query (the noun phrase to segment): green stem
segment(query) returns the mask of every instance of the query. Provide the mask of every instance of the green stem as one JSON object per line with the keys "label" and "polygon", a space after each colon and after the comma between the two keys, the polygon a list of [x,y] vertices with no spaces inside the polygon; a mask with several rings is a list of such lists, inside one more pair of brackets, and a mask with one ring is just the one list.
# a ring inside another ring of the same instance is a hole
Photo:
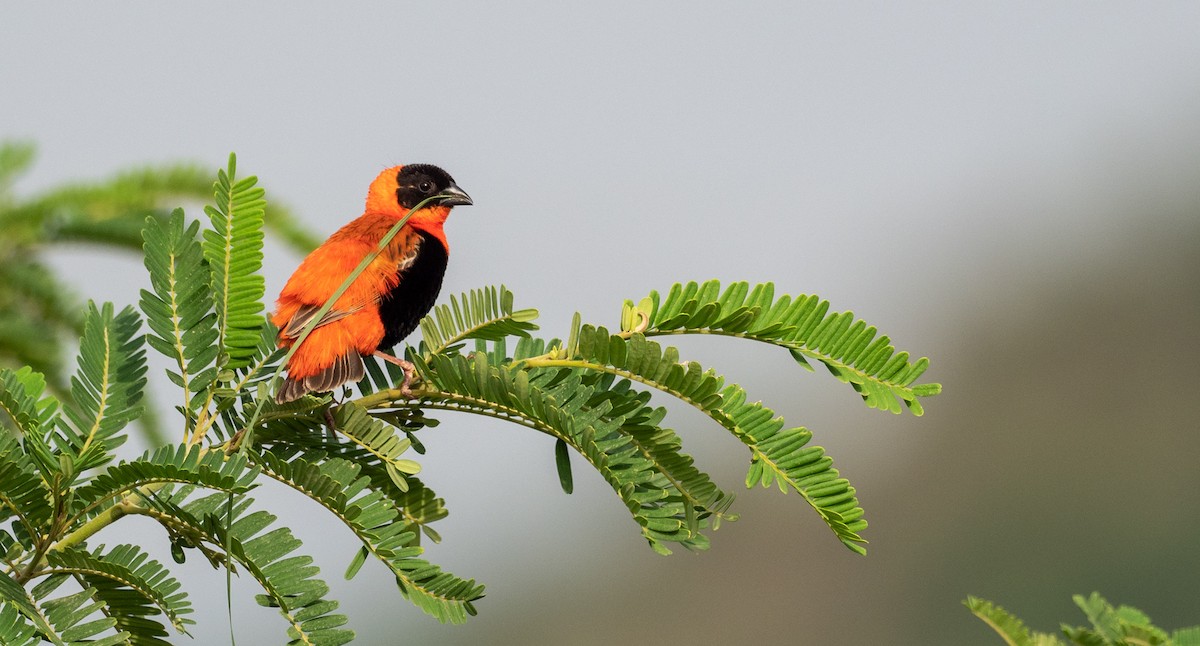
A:
{"label": "green stem", "polygon": [[46,553],[52,548],[53,538],[62,530],[64,518],[63,501],[61,496],[62,482],[62,474],[56,474],[51,484],[52,492],[51,506],[53,511],[50,526],[45,535],[38,539],[34,555],[24,570],[14,578],[22,584],[31,579],[44,560]]}
{"label": "green stem", "polygon": [[556,438],[561,437],[554,429],[528,417],[520,411],[489,401],[462,395],[434,390],[414,390],[411,397],[405,395],[398,389],[388,389],[353,401],[369,410],[376,408],[394,407],[401,402],[408,406],[419,400],[421,409],[455,411],[485,416],[506,421],[538,431]]}
{"label": "green stem", "polygon": [[398,389],[385,389],[351,401],[367,410],[375,407],[392,405],[396,402],[409,401],[414,401],[443,394],[441,392],[425,385],[410,389],[411,396],[406,396]]}
{"label": "green stem", "polygon": [[[204,404],[198,409],[200,413],[196,423],[195,431],[187,441],[190,444],[198,444],[203,441],[207,433],[219,417],[219,414],[209,414],[208,410],[214,398],[214,390],[210,387]],[[238,393],[255,377],[262,368],[268,364],[274,352],[260,358],[256,365],[249,368],[243,378],[232,386],[233,392]]]}
{"label": "green stem", "polygon": [[105,527],[122,517],[134,512],[136,506],[127,498],[105,510],[74,531],[64,537],[50,548],[54,551],[62,551],[81,543]]}
{"label": "green stem", "polygon": [[[138,504],[139,499],[146,499],[169,484],[170,480],[144,485],[127,494],[123,498],[56,542],[50,549],[56,551],[66,549],[82,542],[117,520],[127,515],[141,512],[145,508]],[[200,447],[201,451],[211,450]]]}

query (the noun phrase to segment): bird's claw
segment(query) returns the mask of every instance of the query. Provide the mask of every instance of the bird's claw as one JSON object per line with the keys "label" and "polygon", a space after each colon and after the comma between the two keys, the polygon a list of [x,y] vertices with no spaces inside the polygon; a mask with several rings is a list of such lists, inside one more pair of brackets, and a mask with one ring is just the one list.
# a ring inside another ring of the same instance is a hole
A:
{"label": "bird's claw", "polygon": [[416,378],[416,373],[415,366],[409,361],[380,352],[378,352],[374,355],[401,368],[404,376],[398,390],[405,398],[413,398],[414,395],[410,387]]}
{"label": "bird's claw", "polygon": [[404,374],[404,379],[399,389],[401,394],[407,398],[413,398],[413,393],[410,387],[415,378],[415,367],[409,362],[405,362],[405,365],[401,366]]}

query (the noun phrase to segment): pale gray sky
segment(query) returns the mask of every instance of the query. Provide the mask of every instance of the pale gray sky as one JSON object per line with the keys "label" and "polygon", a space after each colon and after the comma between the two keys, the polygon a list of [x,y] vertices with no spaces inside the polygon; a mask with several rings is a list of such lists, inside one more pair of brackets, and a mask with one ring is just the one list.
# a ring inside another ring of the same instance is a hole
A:
{"label": "pale gray sky", "polygon": [[[1197,212],[1168,208],[1195,198],[1200,158],[1200,4],[1192,3],[777,3],[474,3],[336,3],[56,5],[6,2],[0,13],[0,137],[32,138],[40,148],[39,163],[18,189],[31,191],[68,179],[100,177],[131,164],[184,158],[222,167],[228,152],[317,231],[327,233],[359,213],[368,181],[385,165],[426,161],[444,166],[476,200],[447,225],[452,251],[446,291],[504,281],[521,304],[541,308],[548,336],[560,334],[576,307],[594,322],[613,324],[622,300],[687,279],[773,280],[784,293],[816,292],[877,325],[903,348],[933,357],[932,377],[956,388],[947,369],[1000,300],[1022,311],[1024,290],[1080,276],[1107,257],[1152,262],[1122,241],[1192,230]],[[982,636],[956,602],[967,594],[988,594],[971,580],[948,582],[931,610],[889,627],[895,604],[839,585],[920,587],[913,563],[889,553],[888,527],[877,528],[869,558],[853,560],[796,498],[744,493],[747,518],[716,536],[711,553],[663,560],[651,554],[600,479],[577,472],[578,492],[568,499],[557,492],[549,441],[518,431],[457,417],[442,424],[426,458],[427,480],[447,500],[452,514],[430,559],[490,585],[479,616],[466,627],[441,628],[402,601],[381,572],[365,569],[353,586],[338,583],[354,549],[319,509],[290,500],[285,518],[319,527],[303,532],[365,644],[385,644],[406,634],[415,643],[603,643],[590,629],[648,625],[630,589],[694,580],[695,600],[669,607],[671,631],[691,622],[718,644],[755,632],[802,644],[804,635],[841,635],[845,643],[868,643],[880,633],[918,644],[930,635]],[[805,376],[774,353],[695,343],[685,347],[748,386],[793,423],[810,426],[872,507],[937,440],[929,431],[943,401],[932,400],[922,421],[862,411],[851,393],[822,375]],[[132,303],[142,282],[140,263],[75,250],[55,256],[88,296]],[[681,410],[685,439],[731,488],[740,481],[743,457],[735,443]],[[276,643],[284,631],[270,613],[254,609],[249,586],[235,590],[241,643]],[[196,643],[217,643],[225,633],[223,579],[193,567],[187,572],[208,578]],[[268,243],[267,291],[275,293],[299,259]],[[803,571],[765,567],[751,550],[788,549]],[[720,611],[713,605],[771,590],[761,609]],[[894,522],[926,523],[889,499]],[[1089,592],[1088,581],[1065,581],[1067,591]],[[819,600],[793,586],[825,589]],[[972,433],[969,415],[955,432]]]}

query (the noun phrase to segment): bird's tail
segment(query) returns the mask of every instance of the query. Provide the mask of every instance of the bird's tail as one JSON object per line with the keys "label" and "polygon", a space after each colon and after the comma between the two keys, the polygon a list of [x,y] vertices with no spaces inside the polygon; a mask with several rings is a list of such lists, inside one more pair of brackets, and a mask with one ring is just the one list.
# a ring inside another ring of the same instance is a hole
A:
{"label": "bird's tail", "polygon": [[307,394],[329,392],[344,384],[362,380],[365,374],[362,356],[356,350],[352,349],[340,356],[328,367],[312,375],[295,377],[290,373],[276,394],[275,403],[282,404],[297,400]]}

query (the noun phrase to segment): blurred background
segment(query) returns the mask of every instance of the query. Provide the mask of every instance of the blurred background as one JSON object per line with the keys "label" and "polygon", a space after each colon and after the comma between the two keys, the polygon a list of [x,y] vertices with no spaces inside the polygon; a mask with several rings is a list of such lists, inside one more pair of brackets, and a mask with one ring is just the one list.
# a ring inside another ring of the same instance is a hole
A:
{"label": "blurred background", "polygon": [[[35,142],[38,161],[12,190],[30,195],[68,180],[99,179],[136,165],[189,159],[216,169],[236,150],[240,166],[322,238],[360,212],[368,182],[388,164],[431,161],[448,169],[477,204],[456,210],[448,226],[453,254],[443,294],[503,281],[516,292],[518,307],[538,307],[546,336],[564,335],[572,312],[612,327],[624,301],[688,279],[775,281],[781,293],[816,293],[874,323],[902,349],[933,360],[927,379],[945,384],[921,419],[866,410],[852,391],[823,373],[805,374],[782,351],[718,339],[685,339],[684,355],[716,367],[796,425],[808,426],[857,489],[869,521],[867,557],[846,551],[800,498],[758,489],[739,495],[740,522],[721,526],[708,553],[655,556],[599,476],[577,467],[575,495],[559,491],[548,437],[471,417],[451,417],[425,433],[424,481],[445,498],[451,513],[426,556],[456,574],[488,584],[480,615],[464,626],[441,626],[401,599],[383,567],[367,566],[351,584],[340,578],[355,551],[347,531],[308,500],[266,487],[259,497],[306,541],[364,644],[605,644],[609,643],[994,644],[1000,641],[959,603],[968,593],[994,600],[1042,631],[1084,621],[1069,595],[1099,590],[1113,602],[1139,606],[1164,628],[1200,623],[1197,382],[1200,346],[1200,6],[1195,3],[832,4],[613,3],[570,8],[545,3],[296,5],[3,5],[0,21],[0,138]],[[140,258],[79,245],[52,249],[52,263],[86,297],[132,304],[145,281]],[[747,457],[740,444],[690,409],[672,408],[687,449],[728,489],[740,488]],[[224,576],[191,559],[182,571],[198,609],[195,644],[226,643]],[[284,624],[253,602],[254,586],[236,583],[233,614],[239,644],[284,643]],[[276,294],[300,256],[268,238],[265,267],[268,294]],[[157,528],[131,519],[99,536],[109,544],[148,539],[168,559]]]}

